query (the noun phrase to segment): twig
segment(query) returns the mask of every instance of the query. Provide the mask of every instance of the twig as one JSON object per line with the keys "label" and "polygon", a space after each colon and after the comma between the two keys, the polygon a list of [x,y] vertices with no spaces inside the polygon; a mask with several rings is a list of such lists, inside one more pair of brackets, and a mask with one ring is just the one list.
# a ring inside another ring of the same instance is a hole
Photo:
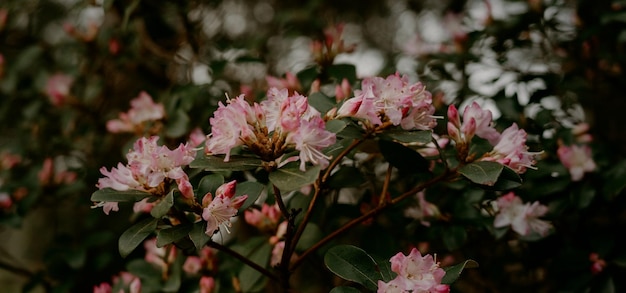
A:
{"label": "twig", "polygon": [[244,256],[233,250],[228,247],[213,241],[209,241],[206,246],[212,247],[219,250],[224,252],[238,259],[247,265],[258,271],[271,279],[276,281],[279,279],[276,275],[269,271],[265,268],[254,262]]}

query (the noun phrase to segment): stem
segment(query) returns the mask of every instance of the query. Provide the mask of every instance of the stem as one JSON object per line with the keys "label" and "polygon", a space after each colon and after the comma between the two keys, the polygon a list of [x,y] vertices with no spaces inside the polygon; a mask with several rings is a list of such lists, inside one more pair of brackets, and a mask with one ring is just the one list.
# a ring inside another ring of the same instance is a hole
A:
{"label": "stem", "polygon": [[331,172],[341,160],[346,155],[364,141],[365,141],[365,136],[364,138],[353,140],[353,142],[340,153],[330,164],[327,168],[325,173],[324,174],[321,178],[321,184],[325,183],[328,178],[329,177]]}
{"label": "stem", "polygon": [[213,241],[209,241],[206,246],[212,247],[221,251],[225,252],[241,261],[245,264],[251,267],[266,276],[273,280],[277,281],[278,277],[274,274],[263,267],[252,261],[244,256],[233,250],[225,246]]}
{"label": "stem", "polygon": [[382,189],[379,200],[379,205],[381,205],[386,201],[387,197],[388,196],[386,196],[389,185],[391,179],[391,175],[393,167],[390,163],[388,166],[388,168],[386,174],[385,180],[383,184],[383,188]]}
{"label": "stem", "polygon": [[438,151],[439,157],[442,162],[444,165],[445,169],[448,169],[449,167],[448,163],[446,158],[444,157],[442,148],[441,147],[438,143],[436,139],[433,137],[431,137],[431,139],[433,143],[436,147]]}
{"label": "stem", "polygon": [[292,244],[294,241],[294,237],[293,232],[295,225],[295,218],[296,212],[289,212],[282,198],[280,190],[274,185],[273,186],[274,194],[279,207],[284,216],[287,220],[287,230],[284,237],[285,240],[283,252],[281,257],[281,261],[278,267],[279,273],[279,279],[281,288],[285,292],[289,292],[289,281],[290,277],[289,262],[294,250],[291,249]]}
{"label": "stem", "polygon": [[314,206],[318,198],[321,189],[317,183],[315,185],[315,191],[307,209],[307,210],[298,228],[293,236],[293,240],[290,246],[289,247],[290,251],[295,251],[295,246],[296,246],[306,227],[310,219],[312,212]]}
{"label": "stem", "polygon": [[282,196],[280,191],[274,184],[273,186],[272,184],[273,188],[275,199],[278,205],[280,210],[284,217],[288,219],[289,213],[285,204],[282,198]]}
{"label": "stem", "polygon": [[336,237],[341,235],[349,229],[378,214],[388,207],[401,201],[410,196],[431,186],[436,183],[447,179],[456,173],[446,170],[446,172],[423,183],[418,185],[412,189],[389,201],[385,201],[380,205],[359,217],[354,219],[331,233],[319,241],[300,255],[293,263],[291,267],[292,270],[299,266],[306,257],[320,248]]}

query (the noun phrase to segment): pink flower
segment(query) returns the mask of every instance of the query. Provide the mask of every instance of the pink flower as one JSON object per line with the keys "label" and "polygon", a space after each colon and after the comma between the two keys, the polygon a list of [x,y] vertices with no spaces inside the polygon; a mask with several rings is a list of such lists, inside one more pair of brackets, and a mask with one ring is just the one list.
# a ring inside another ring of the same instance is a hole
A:
{"label": "pink flower", "polygon": [[49,99],[51,103],[55,106],[60,106],[64,105],[66,101],[70,94],[71,87],[74,81],[73,77],[60,73],[56,73],[49,77],[46,83],[45,92]]}
{"label": "pink flower", "polygon": [[527,236],[534,232],[544,236],[548,234],[552,227],[551,223],[538,219],[548,213],[548,207],[537,202],[524,204],[521,199],[512,192],[510,192],[497,199],[498,212],[494,221],[494,227],[499,228],[510,226],[514,231],[523,236]]}
{"label": "pink flower", "polygon": [[201,144],[206,140],[206,136],[203,131],[199,128],[194,128],[191,132],[188,140],[190,147],[194,147],[193,148],[197,147]]}
{"label": "pink flower", "polygon": [[266,76],[266,81],[269,87],[272,87],[280,89],[287,89],[291,93],[301,91],[301,84],[297,78],[294,74],[290,72],[286,72],[285,78],[279,78],[271,76]]}
{"label": "pink flower", "polygon": [[568,169],[571,176],[571,181],[580,181],[583,177],[586,172],[591,172],[596,169],[596,165],[592,157],[591,148],[587,145],[574,145],[568,146],[561,144],[557,151],[558,156],[562,164]]}
{"label": "pink flower", "polygon": [[195,275],[199,273],[202,268],[202,263],[200,258],[196,256],[188,256],[185,261],[182,267],[184,272],[190,275]]}
{"label": "pink flower", "polygon": [[164,105],[155,103],[150,95],[143,91],[134,99],[131,102],[131,109],[126,113],[120,113],[118,119],[109,120],[106,126],[108,131],[112,133],[129,132],[134,132],[138,130],[142,130],[146,122],[160,120],[165,117]]}
{"label": "pink flower", "polygon": [[416,248],[413,248],[408,256],[401,253],[397,254],[390,259],[391,265],[391,270],[398,274],[394,279],[386,283],[382,281],[378,281],[378,293],[395,292],[445,292],[446,285],[442,285],[441,281],[445,273],[434,260],[431,255],[422,256]]}
{"label": "pink flower", "polygon": [[345,78],[343,78],[341,83],[335,86],[335,98],[337,102],[341,101],[349,97],[352,90],[349,81]]}
{"label": "pink flower", "polygon": [[13,205],[13,201],[11,197],[8,193],[4,192],[0,192],[0,209],[5,210],[9,209]]}
{"label": "pink flower", "polygon": [[[285,241],[280,241],[276,243],[275,242],[273,249],[272,248],[272,253],[270,261],[270,265],[273,267],[280,265],[282,258],[282,257],[284,250],[285,245]],[[295,253],[291,255],[290,263],[296,260],[297,259],[297,255]]]}
{"label": "pink flower", "polygon": [[381,125],[384,121],[388,121],[394,126],[400,125],[405,130],[418,129],[425,130],[433,128],[436,124],[432,102],[432,96],[421,83],[409,84],[408,76],[401,76],[397,73],[386,78],[376,77],[364,78],[361,84],[361,90],[355,90],[355,98],[347,99],[337,112],[337,117],[351,117],[363,119],[366,127]]}
{"label": "pink flower", "polygon": [[235,187],[236,181],[232,181],[224,184],[217,189],[215,198],[214,199],[210,192],[205,195],[202,201],[203,209],[202,217],[207,223],[207,227],[205,233],[211,237],[222,225],[228,233],[231,226],[230,219],[235,216],[240,208],[248,197],[247,195],[239,196],[233,199],[235,192]]}
{"label": "pink flower", "polygon": [[495,161],[505,165],[516,171],[518,173],[524,173],[527,168],[534,168],[535,161],[534,157],[537,153],[528,152],[528,148],[526,145],[526,141],[527,133],[522,129],[518,129],[517,123],[512,125],[503,131],[498,142],[494,147],[492,151],[480,160],[489,161]]}
{"label": "pink flower", "polygon": [[[483,110],[477,102],[473,102],[472,104],[468,106],[464,109],[463,118],[464,123],[461,127],[461,132],[469,134],[470,130],[469,128],[474,128],[472,132],[476,135],[484,139],[488,140],[490,144],[495,145],[498,141],[500,134],[493,126],[492,115],[491,111],[487,110]],[[466,123],[473,119],[475,122],[474,126],[469,125]]]}
{"label": "pink flower", "polygon": [[110,284],[105,282],[104,282],[99,285],[93,287],[93,293],[112,293],[112,288]]}
{"label": "pink flower", "polygon": [[231,149],[238,146],[244,146],[265,161],[280,161],[283,154],[294,149],[300,152],[299,156],[302,171],[307,162],[326,167],[329,158],[320,151],[335,142],[335,134],[326,130],[324,122],[321,118],[320,113],[309,105],[306,97],[296,93],[290,96],[286,89],[270,88],[267,93],[267,99],[259,104],[249,105],[242,95],[235,99],[229,99],[226,105],[220,103],[219,107],[210,120],[213,132],[208,136],[205,149],[207,154],[226,154],[224,161],[229,161]]}
{"label": "pink flower", "polygon": [[202,276],[204,277],[201,277],[199,282],[200,288],[200,293],[211,293],[214,291],[215,287],[215,281],[213,277],[206,276]]}
{"label": "pink flower", "polygon": [[600,273],[606,268],[607,264],[605,260],[601,258],[600,258],[599,254],[594,252],[589,255],[589,259],[592,263],[591,268],[591,273],[595,275]]}
{"label": "pink flower", "polygon": [[122,293],[126,292],[131,293],[141,293],[141,280],[136,276],[128,272],[120,272],[120,274],[113,277],[112,286],[106,283],[102,283],[100,286],[94,287],[94,293],[107,293],[111,292],[112,288],[120,288],[120,291],[112,293]]}
{"label": "pink flower", "polygon": [[430,202],[426,201],[425,196],[424,191],[417,193],[418,205],[409,207],[410,208],[405,209],[404,214],[406,216],[413,219],[420,220],[421,224],[425,226],[430,226],[430,224],[427,220],[440,217],[440,212],[437,206]]}
{"label": "pink flower", "polygon": [[152,238],[144,241],[144,248],[146,253],[144,258],[146,262],[150,263],[159,268],[162,272],[167,272],[170,265],[175,261],[177,256],[177,252],[176,247],[172,245],[163,247],[158,247],[157,245],[156,238]]}
{"label": "pink flower", "polygon": [[264,202],[260,210],[256,209],[247,209],[244,213],[244,218],[247,223],[257,228],[262,231],[271,231],[275,229],[282,215],[279,208],[277,204],[269,205]]}
{"label": "pink flower", "polygon": [[[99,179],[97,186],[99,189],[108,188],[121,191],[130,190],[136,190],[152,192],[166,180],[172,180],[177,183],[179,190],[185,198],[193,198],[194,194],[188,177],[182,168],[188,165],[192,162],[195,157],[195,151],[188,145],[180,144],[178,148],[171,150],[165,146],[157,146],[158,136],[154,136],[150,138],[141,137],[135,142],[133,149],[127,155],[128,164],[124,165],[120,163],[109,171],[103,166],[100,170],[105,177]],[[95,207],[103,206],[102,202]]]}

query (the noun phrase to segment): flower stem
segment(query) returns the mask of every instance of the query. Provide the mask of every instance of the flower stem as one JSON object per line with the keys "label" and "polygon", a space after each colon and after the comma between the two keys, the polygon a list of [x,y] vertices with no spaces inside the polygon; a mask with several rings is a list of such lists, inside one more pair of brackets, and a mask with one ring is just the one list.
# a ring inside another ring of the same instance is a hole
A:
{"label": "flower stem", "polygon": [[233,250],[228,247],[213,241],[209,241],[206,246],[212,247],[219,250],[224,252],[234,257],[266,276],[275,281],[279,278],[274,274],[265,268],[258,264],[252,261],[246,257]]}

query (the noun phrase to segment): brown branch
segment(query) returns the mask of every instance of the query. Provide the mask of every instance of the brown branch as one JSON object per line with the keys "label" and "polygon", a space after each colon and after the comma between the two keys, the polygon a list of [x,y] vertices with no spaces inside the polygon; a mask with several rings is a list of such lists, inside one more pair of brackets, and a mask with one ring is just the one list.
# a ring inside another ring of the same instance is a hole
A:
{"label": "brown branch", "polygon": [[279,278],[274,274],[265,268],[256,263],[252,261],[246,257],[233,250],[228,247],[213,241],[209,241],[206,246],[212,247],[219,250],[224,252],[234,257],[266,276],[273,280],[277,281]]}
{"label": "brown branch", "polygon": [[448,179],[456,173],[446,170],[446,172],[423,183],[418,185],[412,189],[389,201],[387,201],[357,218],[354,219],[331,233],[319,241],[300,255],[293,263],[290,270],[293,270],[300,265],[305,258],[310,254],[316,251],[327,243],[351,228],[377,215],[387,208],[427,188],[438,182]]}

